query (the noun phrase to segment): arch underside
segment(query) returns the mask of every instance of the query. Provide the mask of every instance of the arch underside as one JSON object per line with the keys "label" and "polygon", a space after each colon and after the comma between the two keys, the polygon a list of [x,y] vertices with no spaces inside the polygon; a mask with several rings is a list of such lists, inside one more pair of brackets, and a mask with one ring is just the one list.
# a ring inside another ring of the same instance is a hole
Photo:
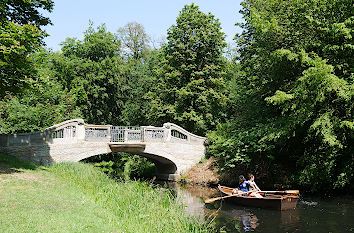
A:
{"label": "arch underside", "polygon": [[147,153],[146,150],[146,146],[145,144],[135,143],[129,144],[113,143],[115,144],[110,144],[110,149],[111,147],[112,152],[124,152],[132,154],[136,154],[147,158],[156,165],[158,175],[159,174],[174,174],[177,172],[178,168],[176,164],[168,158],[151,153]]}
{"label": "arch underside", "polygon": [[[156,173],[159,174],[175,174],[177,170],[177,166],[172,161],[168,159],[157,155],[147,153],[137,152],[121,151],[119,152],[123,152],[128,153],[133,155],[135,154],[139,155],[148,159],[149,161],[154,163],[156,167]],[[101,154],[96,154],[80,159],[80,161],[87,158],[96,156]],[[117,152],[119,151],[114,151]]]}
{"label": "arch underside", "polygon": [[[136,154],[142,156],[146,158],[150,161],[154,163],[156,167],[156,171],[157,175],[162,174],[174,174],[176,173],[178,168],[177,167],[175,163],[169,159],[158,155],[144,152],[145,148],[144,146],[137,145],[123,146],[119,145],[119,146],[114,145],[113,147],[111,144],[110,149],[111,147],[111,152],[123,152],[131,154]],[[84,157],[78,156],[81,157],[78,161],[91,157],[96,156],[103,153],[86,153]]]}
{"label": "arch underside", "polygon": [[157,155],[145,153],[135,153],[133,154],[137,154],[146,158],[150,161],[154,163],[156,166],[156,170],[157,174],[175,174],[177,170],[177,167],[175,163],[168,159]]}

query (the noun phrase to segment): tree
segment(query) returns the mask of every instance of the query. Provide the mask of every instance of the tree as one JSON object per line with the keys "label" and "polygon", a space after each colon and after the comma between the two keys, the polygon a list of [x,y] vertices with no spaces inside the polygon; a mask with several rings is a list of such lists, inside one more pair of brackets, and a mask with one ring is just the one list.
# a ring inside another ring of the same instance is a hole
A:
{"label": "tree", "polygon": [[4,0],[0,4],[0,26],[1,30],[0,39],[0,97],[4,97],[7,92],[17,92],[28,83],[29,79],[34,76],[35,70],[33,66],[29,55],[37,51],[43,43],[43,39],[47,34],[40,29],[40,26],[44,26],[50,23],[50,20],[46,17],[42,16],[39,11],[41,9],[51,12],[53,8],[54,4],[51,0],[23,1],[25,0],[13,1]]}
{"label": "tree", "polygon": [[30,84],[20,92],[15,95],[9,94],[4,97],[0,103],[0,133],[14,133],[27,132],[41,130],[60,122],[70,119],[81,117],[80,110],[75,105],[74,99],[54,77],[53,72],[50,68],[50,60],[52,60],[53,54],[43,49],[38,52],[31,55],[31,59],[36,69],[35,79],[28,83]]}
{"label": "tree", "polygon": [[221,166],[231,170],[240,163],[267,164],[268,172],[276,167],[277,172],[284,171],[292,171],[294,182],[313,190],[348,187],[353,180],[354,174],[350,169],[353,165],[353,146],[350,142],[353,138],[353,80],[352,43],[353,29],[352,2],[347,0],[301,1],[269,0],[246,0],[242,2],[243,8],[241,12],[244,16],[244,23],[239,24],[243,29],[242,34],[236,36],[239,48],[241,72],[234,82],[235,86],[232,96],[233,105],[236,110],[228,123],[220,127],[218,131],[210,135],[210,151],[219,157]]}
{"label": "tree", "polygon": [[162,49],[161,56],[161,61],[156,68],[157,81],[156,87],[149,94],[152,104],[151,110],[148,116],[149,119],[154,119],[159,125],[164,122],[171,121],[181,125],[190,131],[200,134],[204,134],[206,130],[213,129],[218,123],[222,121],[224,108],[226,103],[224,78],[224,60],[222,56],[223,49],[226,45],[224,40],[225,36],[221,29],[219,21],[211,14],[206,14],[200,11],[198,6],[193,5],[186,5],[182,10],[176,20],[176,25],[172,25],[168,30],[167,42]]}
{"label": "tree", "polygon": [[144,55],[143,59],[139,60],[128,60],[124,65],[124,76],[126,77],[128,86],[129,87],[128,94],[128,98],[124,105],[122,113],[122,120],[125,125],[152,125],[156,122],[153,120],[148,120],[147,115],[151,107],[151,103],[147,97],[147,93],[152,90],[153,86],[156,85],[156,81],[154,69],[158,64],[160,62],[159,57],[159,51],[153,49]]}
{"label": "tree", "polygon": [[51,65],[56,78],[69,92],[75,100],[75,104],[80,110],[84,119],[91,123],[98,124],[120,124],[121,120],[121,112],[127,97],[127,92],[128,88],[126,79],[123,75],[123,64],[120,55],[120,44],[115,35],[107,31],[104,25],[98,26],[96,30],[91,23],[89,28],[84,32],[84,40],[80,40],[69,38],[62,43],[62,52],[55,55],[52,60]]}
{"label": "tree", "polygon": [[4,23],[11,22],[17,23],[21,25],[29,24],[35,24],[39,27],[41,26],[45,26],[51,23],[49,18],[43,16],[39,11],[42,9],[51,12],[54,6],[54,2],[51,0],[35,0],[31,1],[21,0],[3,0],[0,4],[0,22]]}
{"label": "tree", "polygon": [[130,22],[125,25],[125,26],[118,29],[118,36],[122,44],[122,49],[125,54],[129,57],[129,56],[136,60],[137,60],[143,56],[147,52],[148,48],[148,44],[150,40],[148,35],[146,33],[143,26],[140,24],[136,22]]}

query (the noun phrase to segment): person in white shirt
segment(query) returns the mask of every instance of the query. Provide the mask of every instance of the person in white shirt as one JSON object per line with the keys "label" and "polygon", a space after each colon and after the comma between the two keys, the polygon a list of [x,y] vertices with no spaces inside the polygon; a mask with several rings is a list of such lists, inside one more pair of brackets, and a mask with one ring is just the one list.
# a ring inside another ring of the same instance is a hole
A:
{"label": "person in white shirt", "polygon": [[249,191],[261,191],[259,187],[257,185],[254,180],[255,179],[253,174],[249,174],[249,180],[248,180],[250,184]]}
{"label": "person in white shirt", "polygon": [[260,192],[261,190],[257,185],[254,180],[255,179],[253,174],[249,174],[249,181],[248,179],[249,185],[249,191],[252,192],[248,195],[252,197],[263,198],[263,196],[257,192]]}

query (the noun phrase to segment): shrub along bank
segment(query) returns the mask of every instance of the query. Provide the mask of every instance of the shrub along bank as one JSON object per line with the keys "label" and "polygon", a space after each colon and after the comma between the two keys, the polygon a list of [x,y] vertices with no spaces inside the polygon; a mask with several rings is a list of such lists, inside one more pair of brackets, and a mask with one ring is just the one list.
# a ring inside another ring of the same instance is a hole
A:
{"label": "shrub along bank", "polygon": [[208,225],[186,215],[182,206],[170,193],[160,189],[156,189],[146,183],[134,181],[117,182],[111,179],[101,171],[90,164],[74,163],[63,163],[57,164],[50,168],[44,168],[1,154],[0,155],[0,212],[8,214],[0,216],[0,232],[116,232],[207,232],[212,229]]}

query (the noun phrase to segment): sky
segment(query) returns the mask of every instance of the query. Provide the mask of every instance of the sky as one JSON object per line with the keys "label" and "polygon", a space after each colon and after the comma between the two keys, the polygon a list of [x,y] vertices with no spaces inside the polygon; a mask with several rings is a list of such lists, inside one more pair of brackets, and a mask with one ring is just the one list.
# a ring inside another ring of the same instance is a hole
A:
{"label": "sky", "polygon": [[44,15],[50,18],[53,24],[44,27],[49,36],[44,40],[47,46],[55,51],[60,50],[60,43],[69,37],[74,37],[82,40],[84,31],[88,28],[90,19],[96,27],[105,23],[108,30],[115,33],[118,28],[122,27],[129,22],[137,22],[143,25],[147,33],[153,41],[159,41],[167,36],[167,30],[171,25],[175,24],[177,16],[184,5],[194,3],[199,6],[204,13],[212,12],[220,21],[228,43],[232,42],[235,34],[241,30],[235,26],[235,22],[239,22],[243,19],[240,13],[240,0],[145,0],[54,0],[55,6],[52,13],[44,13]]}

